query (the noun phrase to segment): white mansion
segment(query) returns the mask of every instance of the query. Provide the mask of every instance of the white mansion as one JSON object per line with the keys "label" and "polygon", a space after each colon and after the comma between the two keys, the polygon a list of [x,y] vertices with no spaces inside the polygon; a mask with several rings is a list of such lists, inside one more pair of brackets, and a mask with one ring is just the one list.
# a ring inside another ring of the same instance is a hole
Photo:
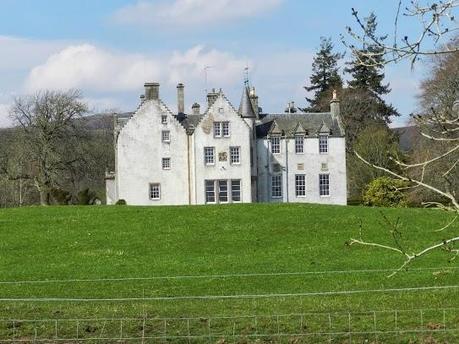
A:
{"label": "white mansion", "polygon": [[183,84],[177,85],[178,108],[175,114],[159,99],[159,83],[146,83],[139,107],[135,112],[115,115],[115,171],[106,174],[107,204],[112,204],[122,199],[130,205],[171,205],[188,204],[270,202],[302,202],[346,205],[347,192],[346,186],[345,135],[340,119],[339,100],[334,96],[330,104],[330,113],[310,113],[296,112],[289,106],[287,113],[275,114],[263,113],[258,105],[258,99],[253,88],[244,87],[241,102],[237,111],[221,91],[208,93],[206,110],[201,113],[199,104],[193,104],[191,113],[185,114]]}

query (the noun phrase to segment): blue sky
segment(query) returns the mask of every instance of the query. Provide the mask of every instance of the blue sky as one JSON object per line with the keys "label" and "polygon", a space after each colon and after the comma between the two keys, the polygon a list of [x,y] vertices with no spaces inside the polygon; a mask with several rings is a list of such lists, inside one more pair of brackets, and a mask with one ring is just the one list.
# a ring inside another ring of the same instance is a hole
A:
{"label": "blue sky", "polygon": [[[320,42],[320,36],[330,36],[336,43],[336,51],[346,52],[339,38],[347,25],[355,26],[350,9],[355,7],[363,16],[373,10],[378,15],[381,33],[392,32],[397,0],[351,0],[333,0],[325,1],[293,0],[157,0],[150,1],[124,0],[97,1],[91,0],[67,1],[47,0],[0,0],[0,112],[0,125],[8,125],[7,110],[14,96],[31,93],[41,89],[80,88],[94,111],[114,110],[125,111],[135,109],[144,81],[160,81],[161,95],[171,108],[175,109],[175,84],[184,81],[187,107],[196,101],[204,104],[205,86],[204,66],[209,66],[207,87],[222,88],[234,105],[238,105],[242,88],[244,66],[250,65],[250,82],[255,86],[260,97],[260,104],[266,111],[282,111],[291,99],[300,105],[305,105],[303,85],[308,81],[312,58]],[[417,86],[423,75],[422,65],[418,65],[414,71],[405,63],[389,67],[385,72],[394,92],[386,98],[395,105],[405,117],[395,122],[401,124],[407,119],[406,115],[415,110]],[[415,23],[408,23],[401,29],[410,34],[416,34]]]}

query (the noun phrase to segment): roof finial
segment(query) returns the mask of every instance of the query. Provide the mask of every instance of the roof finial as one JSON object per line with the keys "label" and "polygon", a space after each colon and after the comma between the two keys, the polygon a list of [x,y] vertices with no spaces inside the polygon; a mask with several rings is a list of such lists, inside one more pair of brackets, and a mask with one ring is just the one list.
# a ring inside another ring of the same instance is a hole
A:
{"label": "roof finial", "polygon": [[249,87],[249,68],[248,63],[244,69],[244,85],[245,87]]}

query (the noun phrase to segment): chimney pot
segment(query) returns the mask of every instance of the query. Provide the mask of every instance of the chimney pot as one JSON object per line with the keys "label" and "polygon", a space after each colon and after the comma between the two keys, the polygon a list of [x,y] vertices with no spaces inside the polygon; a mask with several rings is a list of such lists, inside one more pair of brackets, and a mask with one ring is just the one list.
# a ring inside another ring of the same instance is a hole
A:
{"label": "chimney pot", "polygon": [[192,111],[193,115],[200,115],[200,105],[198,103],[194,103],[192,106]]}

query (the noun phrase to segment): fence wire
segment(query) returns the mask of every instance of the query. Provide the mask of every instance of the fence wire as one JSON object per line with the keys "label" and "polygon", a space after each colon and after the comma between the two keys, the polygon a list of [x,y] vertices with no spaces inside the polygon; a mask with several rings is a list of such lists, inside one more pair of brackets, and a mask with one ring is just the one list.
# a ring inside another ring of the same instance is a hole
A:
{"label": "fence wire", "polygon": [[325,342],[374,342],[407,342],[408,338],[427,336],[453,342],[459,339],[459,308],[392,310],[355,312],[329,312],[269,315],[255,315],[203,317],[167,318],[144,316],[125,318],[35,319],[0,319],[0,343],[78,342],[132,342],[223,343],[236,343],[259,339],[272,342],[316,343]]}

